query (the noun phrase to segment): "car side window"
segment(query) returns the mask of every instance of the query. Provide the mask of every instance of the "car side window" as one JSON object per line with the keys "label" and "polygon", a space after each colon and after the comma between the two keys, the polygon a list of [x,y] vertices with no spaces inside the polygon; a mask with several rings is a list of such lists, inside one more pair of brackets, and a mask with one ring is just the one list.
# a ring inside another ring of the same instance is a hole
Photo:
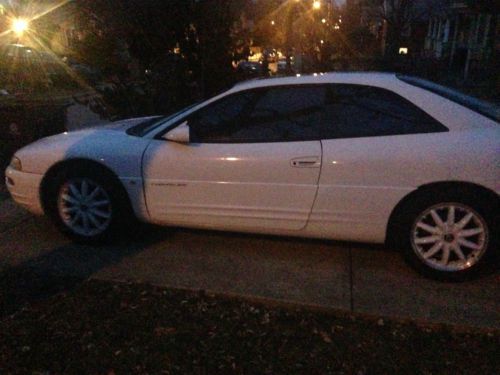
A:
{"label": "car side window", "polygon": [[256,94],[254,91],[245,91],[245,92],[227,96],[199,110],[188,119],[188,124],[190,128],[190,136],[193,142],[212,142],[215,140],[228,140],[234,130],[243,120]]}
{"label": "car side window", "polygon": [[234,139],[242,141],[271,142],[319,140],[316,130],[316,126],[321,120],[323,107],[326,95],[327,87],[323,85],[310,86],[295,86],[270,88],[262,92],[249,115],[247,124],[233,134]]}
{"label": "car side window", "polygon": [[284,86],[253,90],[231,96],[216,103],[205,110],[188,122],[192,132],[192,138],[198,142],[220,143],[282,142],[320,139],[315,127],[321,121],[323,106],[326,97],[327,85],[303,85],[301,86]]}
{"label": "car side window", "polygon": [[343,138],[366,137],[426,133],[447,131],[447,128],[415,105],[395,93],[388,90],[375,87],[359,85],[336,84],[330,86],[324,112],[324,127],[322,131],[322,138]]}

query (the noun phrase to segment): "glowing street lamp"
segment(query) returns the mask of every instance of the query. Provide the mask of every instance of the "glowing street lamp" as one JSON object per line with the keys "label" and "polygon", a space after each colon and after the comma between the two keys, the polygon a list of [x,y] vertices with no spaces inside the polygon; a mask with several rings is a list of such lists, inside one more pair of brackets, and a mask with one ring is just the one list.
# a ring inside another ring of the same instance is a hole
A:
{"label": "glowing street lamp", "polygon": [[17,18],[12,20],[12,24],[11,28],[14,33],[18,36],[21,36],[24,32],[28,30],[28,28],[29,24],[27,20],[19,18]]}
{"label": "glowing street lamp", "polygon": [[313,9],[315,10],[319,10],[321,7],[321,1],[317,0],[314,0],[313,3]]}

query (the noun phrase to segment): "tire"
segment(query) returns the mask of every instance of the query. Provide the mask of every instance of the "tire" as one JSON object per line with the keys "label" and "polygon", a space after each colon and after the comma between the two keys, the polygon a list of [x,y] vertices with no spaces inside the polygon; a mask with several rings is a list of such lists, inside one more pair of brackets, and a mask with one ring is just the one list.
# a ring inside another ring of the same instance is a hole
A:
{"label": "tire", "polygon": [[104,242],[114,239],[118,232],[130,223],[133,216],[126,192],[114,175],[102,168],[83,166],[77,166],[71,169],[66,168],[58,173],[50,183],[50,187],[45,200],[46,212],[61,232],[77,242],[93,244]]}
{"label": "tire", "polygon": [[498,231],[497,231],[499,200],[489,201],[469,191],[460,189],[447,189],[443,191],[432,191],[418,196],[406,204],[397,235],[402,246],[404,256],[407,263],[424,276],[438,280],[447,281],[463,281],[478,277],[486,268],[496,268],[498,247]]}

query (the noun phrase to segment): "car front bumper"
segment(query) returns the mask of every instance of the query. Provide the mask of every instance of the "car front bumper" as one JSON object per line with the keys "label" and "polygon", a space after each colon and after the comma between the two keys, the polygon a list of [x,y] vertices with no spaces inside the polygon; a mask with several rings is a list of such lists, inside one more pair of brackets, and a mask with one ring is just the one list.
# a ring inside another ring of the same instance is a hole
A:
{"label": "car front bumper", "polygon": [[44,213],[40,198],[40,187],[43,175],[29,173],[16,170],[11,167],[8,167],[5,173],[6,185],[14,201],[25,208],[29,211],[40,216]]}

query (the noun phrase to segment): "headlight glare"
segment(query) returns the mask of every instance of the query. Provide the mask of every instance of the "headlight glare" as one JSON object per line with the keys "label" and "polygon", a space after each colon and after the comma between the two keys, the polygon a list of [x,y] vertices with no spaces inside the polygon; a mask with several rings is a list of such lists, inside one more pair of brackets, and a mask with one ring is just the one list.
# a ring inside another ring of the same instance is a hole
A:
{"label": "headlight glare", "polygon": [[10,167],[15,170],[20,171],[22,170],[22,164],[20,159],[14,156],[11,160],[10,163]]}

